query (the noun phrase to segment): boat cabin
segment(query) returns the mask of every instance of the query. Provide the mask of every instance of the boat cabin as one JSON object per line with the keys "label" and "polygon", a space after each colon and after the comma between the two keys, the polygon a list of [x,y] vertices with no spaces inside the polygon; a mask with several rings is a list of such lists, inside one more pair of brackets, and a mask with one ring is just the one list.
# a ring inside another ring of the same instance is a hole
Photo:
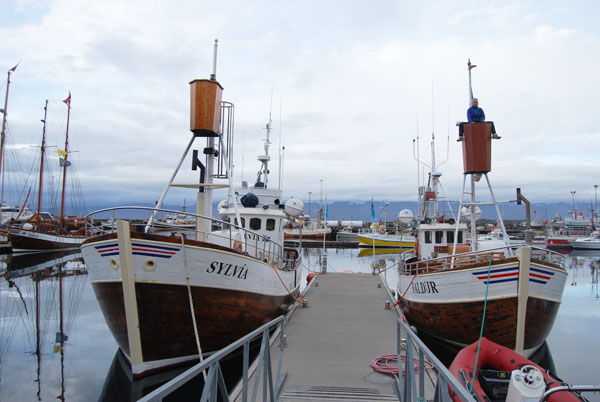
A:
{"label": "boat cabin", "polygon": [[426,223],[418,225],[417,236],[418,248],[417,252],[421,259],[431,259],[452,254],[455,244],[457,245],[456,250],[456,254],[470,251],[470,246],[466,243],[467,233],[467,225],[463,223],[458,224],[458,233],[456,233],[457,224],[443,223]]}

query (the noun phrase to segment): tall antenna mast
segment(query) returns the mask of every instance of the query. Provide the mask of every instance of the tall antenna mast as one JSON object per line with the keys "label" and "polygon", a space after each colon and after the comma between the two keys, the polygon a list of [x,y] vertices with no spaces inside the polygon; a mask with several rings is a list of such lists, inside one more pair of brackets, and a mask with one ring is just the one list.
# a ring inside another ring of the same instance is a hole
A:
{"label": "tall antenna mast", "polygon": [[473,96],[472,86],[471,79],[471,69],[476,67],[476,65],[472,64],[471,65],[470,58],[468,60],[468,72],[469,90],[469,104],[471,100],[472,102]]}
{"label": "tall antenna mast", "polygon": [[218,43],[218,39],[215,39],[214,44],[213,66],[213,71],[210,77],[210,80],[215,81],[216,81],[217,58]]}

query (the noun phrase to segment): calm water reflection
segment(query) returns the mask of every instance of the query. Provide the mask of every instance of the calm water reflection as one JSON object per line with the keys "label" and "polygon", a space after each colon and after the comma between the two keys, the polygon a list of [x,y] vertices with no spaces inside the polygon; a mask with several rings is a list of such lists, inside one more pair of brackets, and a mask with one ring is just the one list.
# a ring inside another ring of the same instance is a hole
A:
{"label": "calm water reflection", "polygon": [[[108,329],[97,303],[80,254],[41,254],[18,256],[2,256],[0,288],[0,400],[53,401],[57,399],[67,401],[114,400],[135,400],[177,374],[180,370],[135,382],[131,380],[130,371]],[[573,253],[567,257],[567,268],[570,275],[558,316],[548,342],[558,375],[572,384],[600,384],[600,362],[596,356],[597,340],[600,333],[600,299],[598,285],[600,266],[600,254]],[[359,256],[358,249],[328,249],[327,254],[327,272],[341,272],[370,273],[374,265],[390,266],[399,260],[399,254],[383,254],[372,256]],[[304,251],[304,278],[311,271],[320,271],[323,260],[321,250],[313,249]],[[387,282],[393,287],[396,282],[396,270],[390,269],[383,274]],[[590,400],[600,400],[591,395]]]}

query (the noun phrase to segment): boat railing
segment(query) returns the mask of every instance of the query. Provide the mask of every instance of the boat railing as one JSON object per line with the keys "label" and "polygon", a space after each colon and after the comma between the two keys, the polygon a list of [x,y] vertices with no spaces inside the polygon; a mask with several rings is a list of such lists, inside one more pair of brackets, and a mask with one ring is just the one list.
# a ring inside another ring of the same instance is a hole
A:
{"label": "boat railing", "polygon": [[[116,232],[116,221],[122,219],[130,221],[134,227],[152,233],[158,233],[179,238],[186,238],[194,240],[203,240],[210,243],[230,248],[270,264],[279,269],[285,270],[294,268],[295,260],[292,256],[285,255],[282,245],[261,234],[226,221],[189,212],[185,212],[167,209],[136,206],[124,206],[103,209],[92,212],[85,217],[85,226],[86,236],[92,236]],[[154,219],[148,227],[147,222],[141,219],[134,218],[141,210],[159,214],[175,214],[184,215],[197,221],[192,227],[179,224],[169,223]],[[103,225],[102,222],[108,220],[109,225]],[[212,230],[213,226],[222,230]]]}
{"label": "boat railing", "polygon": [[[469,252],[409,262],[408,258],[404,258],[401,262],[400,266],[400,270],[407,274],[421,274],[434,271],[447,270],[488,261],[502,261],[508,256],[514,256],[514,250],[523,246],[503,246],[482,250],[471,251]],[[564,255],[551,250],[534,246],[530,246],[533,258],[556,264],[564,267],[566,259]],[[411,256],[407,254],[407,257]]]}
{"label": "boat railing", "polygon": [[[404,361],[404,366],[399,368],[399,372],[395,379],[396,390],[401,401],[417,401],[432,400],[426,396],[425,377],[426,369],[425,360],[432,364],[437,374],[437,382],[435,390],[435,396],[433,400],[443,402],[448,402],[452,401],[449,390],[460,397],[462,401],[475,402],[474,398],[468,391],[452,374],[448,369],[422,341],[404,320],[399,318],[397,322],[397,354],[398,362]],[[415,373],[416,361],[418,361],[419,373]],[[402,358],[402,352],[406,355]],[[416,350],[417,357],[414,356]]]}
{"label": "boat railing", "polygon": [[[264,394],[264,400],[275,401],[286,376],[282,371],[283,356],[286,339],[284,334],[285,316],[280,316],[248,334],[202,361],[137,401],[142,402],[161,401],[190,381],[199,376],[205,375],[204,385],[199,399],[201,402],[223,400],[228,401],[234,399],[227,389],[223,377],[221,362],[224,358],[236,352],[239,348],[243,348],[242,377],[240,381],[242,400],[247,402],[250,395],[252,402],[256,400],[259,388]],[[272,362],[270,349],[272,341],[279,337],[279,357],[277,367],[275,372]],[[261,338],[261,344],[259,353],[255,362],[251,367],[250,354],[250,343]],[[251,368],[256,367],[253,385],[250,384]],[[252,395],[248,393],[252,385]],[[279,330],[279,333],[273,332]]]}

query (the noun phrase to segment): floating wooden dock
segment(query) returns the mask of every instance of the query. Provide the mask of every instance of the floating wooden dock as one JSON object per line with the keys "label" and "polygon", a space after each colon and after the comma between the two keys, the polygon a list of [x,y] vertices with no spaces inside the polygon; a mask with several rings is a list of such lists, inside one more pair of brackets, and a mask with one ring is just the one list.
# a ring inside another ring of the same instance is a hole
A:
{"label": "floating wooden dock", "polygon": [[[329,273],[319,275],[305,296],[308,306],[296,308],[285,328],[286,338],[283,361],[283,370],[288,373],[279,396],[279,401],[290,402],[324,400],[335,401],[398,401],[392,375],[376,372],[369,364],[377,356],[395,354],[397,349],[397,325],[398,313],[394,310],[385,309],[386,301],[391,301],[380,278],[369,274],[345,274]],[[271,346],[272,361],[276,362],[279,358],[279,340]],[[435,373],[431,372],[428,386],[433,394]],[[260,394],[256,400],[263,400]]]}

